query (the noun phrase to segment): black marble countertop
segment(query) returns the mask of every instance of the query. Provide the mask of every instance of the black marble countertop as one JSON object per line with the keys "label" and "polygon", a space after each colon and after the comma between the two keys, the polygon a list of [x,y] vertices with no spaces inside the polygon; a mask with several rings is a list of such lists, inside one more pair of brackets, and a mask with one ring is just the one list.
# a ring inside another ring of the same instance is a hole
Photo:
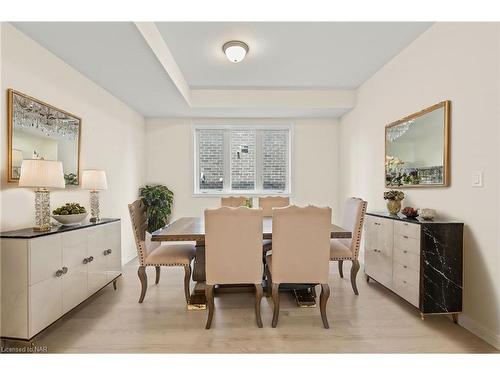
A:
{"label": "black marble countertop", "polygon": [[393,215],[386,212],[366,212],[367,215],[375,216],[385,218],[413,223],[418,224],[433,224],[431,223],[440,224],[464,224],[457,220],[449,219],[435,218],[431,220],[425,220],[419,217],[415,218],[408,218],[399,212],[397,215]]}
{"label": "black marble countertop", "polygon": [[91,222],[87,220],[77,225],[66,226],[60,225],[53,226],[50,231],[41,232],[35,231],[31,228],[26,228],[15,230],[3,232],[0,233],[0,238],[25,239],[29,239],[39,237],[81,229],[100,225],[112,222],[121,221],[117,218],[102,218],[98,223]]}

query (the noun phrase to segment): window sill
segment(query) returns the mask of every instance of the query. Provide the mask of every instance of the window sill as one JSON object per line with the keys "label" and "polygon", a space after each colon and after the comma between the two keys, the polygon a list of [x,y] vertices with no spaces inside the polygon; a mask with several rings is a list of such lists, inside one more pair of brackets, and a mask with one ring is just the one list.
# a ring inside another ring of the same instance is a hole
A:
{"label": "window sill", "polygon": [[291,192],[267,191],[258,191],[260,192],[252,191],[221,191],[219,192],[194,192],[192,197],[196,198],[209,197],[214,197],[237,196],[254,197],[273,196],[277,196],[290,197],[292,196]]}

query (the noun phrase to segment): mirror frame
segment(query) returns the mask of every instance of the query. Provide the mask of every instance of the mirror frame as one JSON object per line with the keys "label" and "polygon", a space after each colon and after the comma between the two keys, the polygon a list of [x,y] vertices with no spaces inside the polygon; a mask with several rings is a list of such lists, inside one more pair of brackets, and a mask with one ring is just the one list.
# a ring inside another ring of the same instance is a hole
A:
{"label": "mirror frame", "polygon": [[[385,126],[384,141],[384,182],[385,188],[395,188],[399,189],[406,188],[415,188],[419,187],[422,188],[445,187],[449,186],[450,182],[450,170],[449,166],[450,160],[450,144],[449,140],[450,136],[450,115],[451,101],[446,100],[436,104],[391,123]],[[388,185],[386,179],[386,164],[385,164],[387,153],[387,130],[392,127],[408,121],[418,118],[439,108],[444,108],[444,134],[443,157],[443,184],[410,184],[397,186],[395,185]]]}
{"label": "mirror frame", "polygon": [[39,104],[50,108],[54,110],[75,118],[79,121],[78,149],[77,154],[77,168],[78,184],[73,186],[80,186],[81,171],[80,170],[80,160],[82,129],[82,120],[80,117],[30,96],[12,89],[8,89],[7,102],[7,113],[8,119],[7,124],[8,128],[7,137],[8,146],[7,149],[8,157],[7,155],[8,169],[8,182],[18,182],[19,178],[12,177],[12,158],[13,136],[13,95],[15,94],[38,103]]}

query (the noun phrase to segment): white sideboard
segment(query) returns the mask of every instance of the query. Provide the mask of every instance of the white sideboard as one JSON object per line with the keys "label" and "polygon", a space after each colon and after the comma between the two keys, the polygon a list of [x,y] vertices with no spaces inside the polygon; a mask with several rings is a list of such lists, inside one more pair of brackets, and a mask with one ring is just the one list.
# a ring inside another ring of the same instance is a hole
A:
{"label": "white sideboard", "polygon": [[367,213],[365,223],[365,272],[368,280],[373,279],[386,287],[419,309],[423,318],[427,314],[451,314],[456,322],[458,312],[462,312],[463,244],[463,223],[447,220],[439,220],[427,221],[415,219],[408,219],[401,215],[391,215],[383,213]]}
{"label": "white sideboard", "polygon": [[1,233],[1,286],[2,290],[1,301],[1,336],[5,338],[30,339],[93,294],[111,282],[116,289],[116,280],[121,274],[121,224],[119,219],[104,219],[98,223],[86,223],[76,227],[60,227],[46,233],[35,232],[29,229]]}

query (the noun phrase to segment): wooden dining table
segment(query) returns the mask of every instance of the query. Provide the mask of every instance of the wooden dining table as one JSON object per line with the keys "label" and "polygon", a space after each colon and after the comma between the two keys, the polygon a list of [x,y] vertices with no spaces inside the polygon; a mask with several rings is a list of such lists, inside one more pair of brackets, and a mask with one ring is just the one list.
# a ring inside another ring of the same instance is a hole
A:
{"label": "wooden dining table", "polygon": [[[159,242],[180,241],[191,241],[196,242],[196,250],[192,276],[195,286],[191,295],[188,309],[193,310],[206,309],[205,286],[206,277],[205,270],[205,230],[204,219],[199,217],[181,217],[163,228],[156,231],[152,234],[151,240]],[[311,285],[301,286],[294,285],[291,289],[295,291],[296,296],[303,299],[303,302],[298,301],[299,306],[315,306],[315,296],[310,293]],[[352,238],[352,233],[334,224],[331,224],[331,238]],[[250,290],[254,291],[253,286],[235,285],[229,286],[218,286],[215,293]],[[272,240],[272,217],[264,217],[263,222],[263,239],[267,239]]]}

